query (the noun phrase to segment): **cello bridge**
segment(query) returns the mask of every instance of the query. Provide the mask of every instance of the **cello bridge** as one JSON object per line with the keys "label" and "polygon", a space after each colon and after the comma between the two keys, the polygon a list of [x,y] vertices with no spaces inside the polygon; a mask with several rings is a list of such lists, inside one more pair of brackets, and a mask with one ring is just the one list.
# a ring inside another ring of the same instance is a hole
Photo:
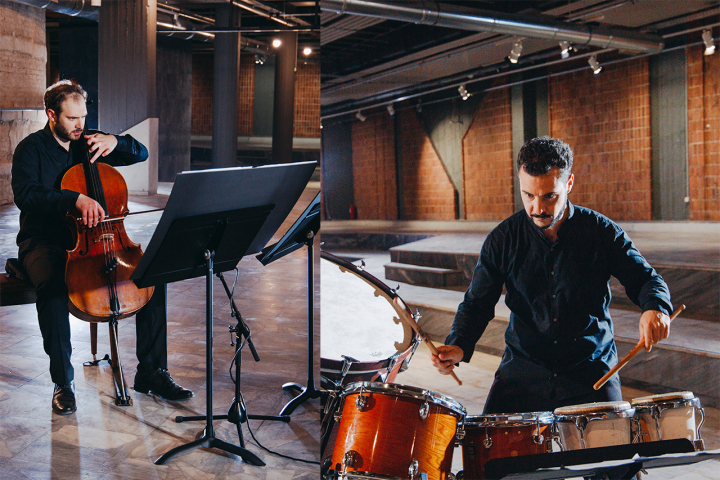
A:
{"label": "cello bridge", "polygon": [[114,240],[114,235],[112,234],[103,234],[98,237],[97,238],[95,241],[97,243],[104,241],[108,241],[110,242]]}

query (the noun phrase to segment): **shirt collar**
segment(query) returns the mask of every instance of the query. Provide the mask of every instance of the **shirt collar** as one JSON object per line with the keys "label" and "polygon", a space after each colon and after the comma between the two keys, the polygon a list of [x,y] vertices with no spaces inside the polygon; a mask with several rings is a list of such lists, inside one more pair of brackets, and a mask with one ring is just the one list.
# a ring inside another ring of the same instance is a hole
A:
{"label": "shirt collar", "polygon": [[48,150],[55,148],[60,148],[63,152],[68,153],[59,143],[55,137],[49,125],[48,121],[43,129],[44,139],[45,144]]}

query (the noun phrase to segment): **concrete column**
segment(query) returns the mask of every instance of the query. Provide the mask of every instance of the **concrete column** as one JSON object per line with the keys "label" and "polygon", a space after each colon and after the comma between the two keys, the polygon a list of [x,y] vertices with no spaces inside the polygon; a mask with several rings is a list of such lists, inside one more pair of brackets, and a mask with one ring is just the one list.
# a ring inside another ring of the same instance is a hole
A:
{"label": "concrete column", "polygon": [[[218,168],[235,166],[237,155],[239,77],[240,52],[240,33],[219,33],[215,35],[214,58],[213,113],[212,148],[212,168]],[[239,14],[232,4],[216,5],[216,26],[221,27],[239,27]]]}
{"label": "concrete column", "polygon": [[158,127],[156,107],[156,0],[107,0],[102,3],[98,29],[98,117],[99,129],[111,133],[122,133],[133,128],[133,136],[144,138],[150,155],[149,160],[129,167],[122,167],[121,172],[125,177],[130,192],[155,194],[157,190]]}
{"label": "concrete column", "polygon": [[294,94],[297,53],[297,32],[282,32],[276,36],[283,42],[277,50],[275,80],[272,151],[272,157],[273,163],[288,163],[292,161],[293,126],[294,120]]}

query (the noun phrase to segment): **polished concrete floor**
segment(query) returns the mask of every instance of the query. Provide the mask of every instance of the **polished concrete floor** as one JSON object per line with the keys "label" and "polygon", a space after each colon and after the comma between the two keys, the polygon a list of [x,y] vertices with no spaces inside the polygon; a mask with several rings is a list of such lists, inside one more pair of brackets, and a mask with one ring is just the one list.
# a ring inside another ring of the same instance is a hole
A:
{"label": "polished concrete floor", "polygon": [[[268,464],[262,467],[247,464],[239,458],[216,449],[197,449],[177,457],[160,467],[152,461],[171,448],[191,441],[203,433],[204,422],[175,423],[175,416],[203,415],[206,411],[205,277],[173,283],[168,286],[168,320],[169,370],[178,383],[196,392],[191,400],[171,402],[130,390],[133,406],[115,407],[111,368],[105,363],[97,367],[83,367],[83,362],[91,359],[88,323],[71,318],[78,411],[73,415],[61,417],[51,412],[52,383],[48,371],[48,360],[43,350],[34,304],[0,308],[0,478],[7,479],[299,479],[317,479],[319,466],[295,461],[266,452],[249,436],[249,427],[263,446],[281,454],[317,462],[319,458],[319,399],[307,402],[295,409],[290,423],[251,420],[242,426],[247,448]],[[308,372],[307,299],[307,250],[302,249],[265,267],[251,256],[240,261],[234,299],[251,332],[261,360],[255,363],[247,348],[243,349],[241,387],[249,415],[276,415],[294,395],[281,389],[285,382],[307,383]],[[233,401],[234,389],[229,370],[234,351],[228,327],[235,324],[220,279],[214,279],[213,413],[224,414]],[[0,207],[0,260],[4,266],[7,256],[16,256],[15,237],[18,226],[18,210],[13,205]],[[127,381],[132,385],[136,367],[134,318],[119,321],[120,353]],[[161,213],[128,218],[125,225],[131,239],[146,246]],[[131,212],[161,206],[167,201],[168,185],[164,185],[159,196],[131,196]],[[239,446],[236,425],[218,419],[213,423],[216,437]],[[276,237],[283,233],[317,193],[317,188],[307,188]],[[99,355],[109,353],[107,327],[99,325]],[[319,367],[319,328],[315,327],[315,377]],[[225,275],[232,287],[235,277],[233,270]],[[319,291],[315,292],[315,305],[319,307]],[[318,307],[314,322],[319,326]]]}

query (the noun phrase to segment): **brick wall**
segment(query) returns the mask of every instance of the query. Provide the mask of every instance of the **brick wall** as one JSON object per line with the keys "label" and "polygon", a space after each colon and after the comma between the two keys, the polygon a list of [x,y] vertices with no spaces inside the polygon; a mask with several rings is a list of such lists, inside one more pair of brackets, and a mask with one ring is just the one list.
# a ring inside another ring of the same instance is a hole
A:
{"label": "brick wall", "polygon": [[648,59],[638,59],[634,61],[605,66],[602,75],[595,76],[589,69],[552,78],[549,82],[549,99],[550,135],[565,140],[573,148],[575,183],[570,198],[574,203],[594,209],[617,221],[639,221],[652,219],[651,196],[651,143]]}
{"label": "brick wall", "polygon": [[720,221],[720,55],[716,54],[707,56],[703,55],[704,47],[698,46],[688,49],[688,133],[689,155],[690,220]]}
{"label": "brick wall", "polygon": [[358,219],[397,219],[398,215],[397,204],[397,191],[393,120],[386,115],[369,116],[365,122],[354,122],[352,129],[353,190]]}
{"label": "brick wall", "polygon": [[193,135],[212,135],[212,101],[214,74],[213,69],[214,63],[212,54],[194,54],[192,61],[192,109],[191,130]]}
{"label": "brick wall", "polygon": [[294,114],[294,137],[320,137],[320,64],[311,64],[299,63],[297,68],[294,95],[295,99]]}
{"label": "brick wall", "polygon": [[254,55],[241,53],[240,62],[239,98],[238,107],[238,136],[253,136],[254,101],[255,79],[255,64]]}
{"label": "brick wall", "polygon": [[503,220],[514,212],[513,187],[512,124],[509,88],[487,92],[479,107],[463,140],[463,170],[465,213],[467,220]]}
{"label": "brick wall", "polygon": [[[192,134],[199,135],[212,135],[212,121],[213,109],[212,105],[214,73],[214,59],[212,54],[197,54],[193,56],[192,91]],[[238,136],[253,136],[254,80],[254,56],[241,54],[239,80],[238,119]]]}
{"label": "brick wall", "polygon": [[[300,63],[296,73],[294,119],[294,137],[320,137],[320,66],[316,64],[308,64]],[[192,99],[192,135],[212,135],[213,54],[198,54],[193,56]],[[253,115],[255,90],[254,55],[241,54],[239,87],[238,136],[253,136]]]}
{"label": "brick wall", "polygon": [[46,84],[46,58],[45,13],[42,9],[5,0],[0,0],[0,78],[3,85],[0,89],[0,204],[12,203],[11,175],[12,155],[18,143],[27,135],[42,128],[46,120],[43,110],[9,111],[1,109],[34,108],[42,108],[42,100]]}
{"label": "brick wall", "polygon": [[398,111],[401,135],[404,214],[403,219],[414,220],[451,220],[455,219],[456,206],[455,191],[443,166],[421,124],[414,109]]}

